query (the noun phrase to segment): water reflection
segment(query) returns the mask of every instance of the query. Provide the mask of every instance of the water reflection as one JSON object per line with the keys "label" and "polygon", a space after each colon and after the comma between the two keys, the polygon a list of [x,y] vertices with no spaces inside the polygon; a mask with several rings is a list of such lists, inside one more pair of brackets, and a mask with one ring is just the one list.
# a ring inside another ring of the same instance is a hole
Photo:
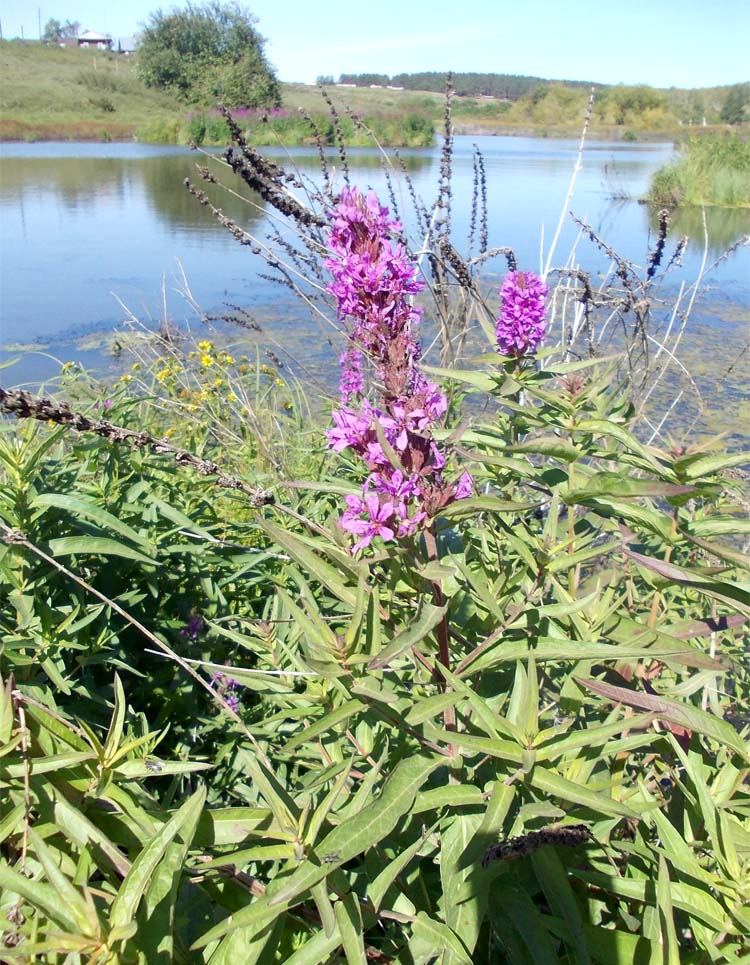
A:
{"label": "water reflection", "polygon": [[[265,266],[232,238],[182,185],[187,176],[207,190],[214,203],[244,229],[261,237],[273,222],[264,202],[226,169],[211,167],[235,195],[199,181],[194,165],[206,159],[182,149],[162,149],[139,145],[3,145],[0,154],[0,295],[0,343],[58,340],[92,329],[112,329],[126,315],[113,294],[141,318],[159,318],[165,313],[178,322],[190,314],[179,292],[183,270],[195,300],[206,312],[221,312],[227,302],[258,308],[284,321],[284,339],[300,317],[292,296],[260,278]],[[642,196],[653,172],[673,153],[671,144],[624,144],[593,142],[587,146],[571,203],[563,208],[578,150],[578,141],[504,137],[456,137],[453,164],[452,239],[459,251],[466,253],[475,183],[475,143],[483,153],[489,211],[490,246],[512,246],[522,266],[536,270],[548,251],[561,212],[565,217],[553,264],[562,265],[574,250],[573,260],[592,272],[607,270],[608,257],[580,235],[567,210],[571,209],[622,255],[643,265],[656,228],[655,212],[630,200],[612,200],[610,172],[616,170],[623,199]],[[436,198],[441,152],[437,149],[404,151],[390,170],[391,188],[416,248],[421,240],[411,217],[410,189],[399,169],[403,163],[415,192],[430,209]],[[350,183],[375,188],[386,203],[392,204],[381,153],[359,149],[349,152]],[[718,254],[741,234],[749,232],[748,212],[712,209],[706,215],[712,252]],[[675,242],[683,233],[692,236],[683,271],[694,279],[703,249],[702,214],[687,208],[674,214],[671,233]],[[270,151],[288,169],[299,168],[304,180],[321,184],[320,162],[315,148]],[[720,266],[722,289],[746,297],[748,249]],[[326,157],[335,188],[345,183],[341,162],[334,151]]]}
{"label": "water reflection", "polygon": [[[689,206],[672,210],[670,214],[670,235],[675,239],[687,235],[692,248],[702,250],[707,236],[709,255],[713,258],[719,257],[740,238],[750,233],[750,210],[738,208],[697,207]],[[658,228],[658,207],[644,206],[648,213],[648,220],[651,231],[655,232]]]}

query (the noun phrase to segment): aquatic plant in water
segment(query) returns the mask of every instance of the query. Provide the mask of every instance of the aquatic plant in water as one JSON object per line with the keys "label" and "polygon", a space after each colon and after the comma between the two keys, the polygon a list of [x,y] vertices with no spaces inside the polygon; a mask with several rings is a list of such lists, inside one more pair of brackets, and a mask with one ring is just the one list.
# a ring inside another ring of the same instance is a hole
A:
{"label": "aquatic plant in water", "polygon": [[[327,289],[336,299],[339,318],[350,321],[349,348],[341,357],[340,407],[333,412],[333,426],[327,434],[330,447],[337,452],[350,448],[363,460],[370,472],[359,495],[347,496],[347,508],[340,520],[342,528],[359,537],[352,551],[366,547],[375,537],[390,540],[413,535],[448,502],[470,495],[473,489],[471,476],[465,472],[458,481],[448,482],[442,474],[447,462],[431,436],[431,427],[447,412],[447,398],[419,371],[420,345],[415,333],[422,312],[411,299],[425,287],[400,242],[390,240],[402,230],[399,222],[389,218],[389,209],[381,205],[374,191],[365,196],[358,188],[344,188],[332,216],[329,238],[330,256],[325,263],[333,278]],[[378,406],[365,397],[363,361],[368,361],[379,396]]]}

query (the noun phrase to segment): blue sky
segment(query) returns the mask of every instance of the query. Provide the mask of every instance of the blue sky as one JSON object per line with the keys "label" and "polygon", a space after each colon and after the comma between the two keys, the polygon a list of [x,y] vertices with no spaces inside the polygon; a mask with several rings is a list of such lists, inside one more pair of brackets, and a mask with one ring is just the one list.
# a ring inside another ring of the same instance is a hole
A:
{"label": "blue sky", "polygon": [[[660,87],[695,87],[721,85],[750,80],[750,0],[519,0],[322,0],[252,0],[247,5],[259,20],[258,29],[267,39],[267,53],[282,80],[312,83],[318,75],[374,71],[390,74],[426,70],[512,73],[613,83],[645,83]],[[42,25],[50,18],[78,20],[82,27],[121,36],[132,35],[155,8],[181,6],[165,0],[130,0],[126,3],[97,0],[43,0],[0,0],[0,20],[4,37],[37,38],[40,12]]]}

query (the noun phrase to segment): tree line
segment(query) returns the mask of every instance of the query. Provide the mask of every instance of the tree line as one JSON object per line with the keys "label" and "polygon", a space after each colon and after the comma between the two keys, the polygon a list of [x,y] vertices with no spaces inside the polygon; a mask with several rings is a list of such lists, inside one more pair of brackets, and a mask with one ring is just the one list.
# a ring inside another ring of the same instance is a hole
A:
{"label": "tree line", "polygon": [[[490,96],[513,101],[550,82],[543,78],[525,75],[469,72],[453,73],[452,81],[455,94],[459,96]],[[365,87],[373,85],[401,87],[407,90],[435,92],[440,93],[445,90],[446,80],[445,71],[402,73],[391,76],[377,73],[340,74],[339,83]],[[560,81],[564,86],[575,88],[603,88],[607,85],[596,84],[586,81]]]}

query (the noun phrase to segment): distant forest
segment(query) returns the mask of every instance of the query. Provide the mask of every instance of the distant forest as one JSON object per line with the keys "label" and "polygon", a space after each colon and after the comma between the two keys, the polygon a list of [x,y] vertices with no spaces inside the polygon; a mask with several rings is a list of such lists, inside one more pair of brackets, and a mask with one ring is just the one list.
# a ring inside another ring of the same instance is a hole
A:
{"label": "distant forest", "polygon": [[[516,101],[541,85],[549,85],[550,81],[541,77],[507,74],[485,73],[457,73],[453,75],[453,85],[455,94],[459,96],[490,96],[512,101]],[[341,74],[337,83],[366,87],[373,85],[399,87],[409,90],[441,93],[445,90],[446,76],[445,72],[400,73],[391,77],[385,74],[368,73],[358,74]],[[591,88],[604,89],[607,85],[583,81],[559,81],[563,86],[574,88]],[[332,83],[334,79],[326,77],[318,80],[324,83]]]}

